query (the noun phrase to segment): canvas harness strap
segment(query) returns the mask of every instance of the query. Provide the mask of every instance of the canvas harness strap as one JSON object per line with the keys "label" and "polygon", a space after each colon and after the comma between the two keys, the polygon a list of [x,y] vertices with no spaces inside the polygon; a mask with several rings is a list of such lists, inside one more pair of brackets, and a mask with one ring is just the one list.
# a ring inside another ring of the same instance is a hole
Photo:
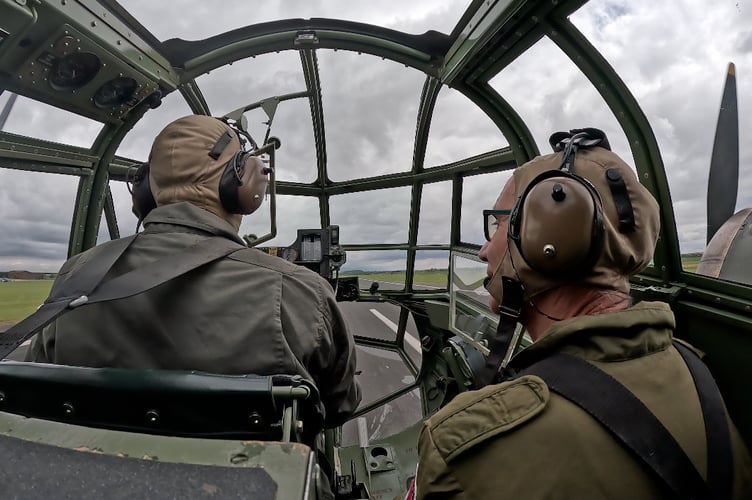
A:
{"label": "canvas harness strap", "polygon": [[3,359],[38,331],[66,312],[82,305],[121,299],[140,294],[197,268],[226,256],[235,251],[246,248],[234,241],[221,237],[210,237],[186,248],[179,252],[132,270],[107,281],[102,281],[107,273],[139,235],[116,240],[89,262],[78,273],[73,273],[53,291],[44,304],[31,315],[0,335],[0,359]]}
{"label": "canvas harness strap", "polygon": [[579,358],[561,353],[545,358],[522,371],[519,375],[536,375],[542,378],[551,390],[579,406],[597,420],[619,441],[632,452],[674,493],[675,497],[683,499],[726,499],[732,497],[733,475],[733,462],[729,430],[722,398],[709,370],[696,354],[677,342],[673,342],[687,365],[696,385],[706,427],[708,474],[707,483],[702,477],[692,462],[671,434],[642,402],[618,381],[595,366]]}
{"label": "canvas harness strap", "polygon": [[515,331],[523,301],[523,291],[518,281],[502,276],[503,297],[499,312],[500,317],[496,333],[489,343],[489,353],[486,357],[484,365],[475,377],[475,388],[479,389],[493,383],[498,379],[500,368],[505,368],[504,361],[517,347],[518,342],[515,342]]}

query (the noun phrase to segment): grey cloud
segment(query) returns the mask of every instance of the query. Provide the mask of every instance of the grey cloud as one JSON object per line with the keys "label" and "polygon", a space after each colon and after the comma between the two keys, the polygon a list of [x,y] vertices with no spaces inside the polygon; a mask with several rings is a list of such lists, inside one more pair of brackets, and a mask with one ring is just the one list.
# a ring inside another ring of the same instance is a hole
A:
{"label": "grey cloud", "polygon": [[77,178],[59,175],[47,175],[12,170],[0,169],[0,232],[3,236],[0,240],[0,270],[15,265],[14,269],[23,269],[22,264],[30,270],[53,272],[64,261],[67,254],[68,240],[77,187]]}

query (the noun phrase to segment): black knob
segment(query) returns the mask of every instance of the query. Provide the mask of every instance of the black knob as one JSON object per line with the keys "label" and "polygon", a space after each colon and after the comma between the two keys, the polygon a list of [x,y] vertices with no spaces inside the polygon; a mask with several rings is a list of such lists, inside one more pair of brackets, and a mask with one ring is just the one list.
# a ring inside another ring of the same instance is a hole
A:
{"label": "black knob", "polygon": [[606,172],[606,176],[608,180],[613,182],[621,180],[622,176],[617,168],[609,168]]}
{"label": "black knob", "polygon": [[564,200],[566,197],[566,193],[565,193],[563,188],[560,184],[556,183],[553,187],[552,192],[552,197],[556,202],[560,202]]}
{"label": "black knob", "polygon": [[271,144],[273,145],[275,150],[280,148],[281,146],[281,141],[278,137],[274,136],[268,137],[267,144]]}

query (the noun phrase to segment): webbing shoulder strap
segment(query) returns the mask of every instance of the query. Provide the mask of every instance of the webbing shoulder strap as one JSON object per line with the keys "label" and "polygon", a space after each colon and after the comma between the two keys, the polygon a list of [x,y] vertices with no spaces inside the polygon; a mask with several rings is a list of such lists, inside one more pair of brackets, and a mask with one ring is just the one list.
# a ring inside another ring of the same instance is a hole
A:
{"label": "webbing shoulder strap", "polygon": [[40,329],[47,325],[68,308],[71,302],[81,296],[91,292],[135,239],[137,234],[129,237],[116,240],[111,244],[96,258],[83,267],[80,273],[72,274],[56,288],[39,308],[35,312],[0,335],[0,360],[4,358]]}
{"label": "webbing shoulder strap", "polygon": [[117,239],[109,249],[88,262],[79,273],[72,274],[45,302],[37,311],[4,333],[0,333],[0,359],[4,358],[40,329],[47,325],[66,311],[83,305],[126,298],[145,292],[192,270],[219,259],[235,251],[247,248],[231,240],[219,237],[206,238],[179,252],[132,270],[108,281],[102,282],[103,278],[136,237]]}
{"label": "webbing shoulder strap", "polygon": [[522,374],[532,374],[540,376],[550,389],[579,406],[593,417],[638,458],[680,499],[704,499],[711,498],[708,486],[689,458],[671,434],[639,399],[615,379],[595,366],[577,357],[559,353],[544,359],[524,370]]}
{"label": "webbing shoulder strap", "polygon": [[732,498],[734,477],[733,456],[729,427],[722,396],[708,368],[702,360],[688,348],[679,342],[673,342],[687,365],[695,383],[697,389],[706,427],[707,457],[707,481],[713,498],[718,499]]}
{"label": "webbing shoulder strap", "polygon": [[503,296],[500,308],[500,316],[497,330],[489,345],[489,353],[486,357],[484,365],[475,378],[475,390],[496,382],[500,368],[506,368],[504,361],[511,348],[513,351],[519,344],[519,338],[515,338],[515,331],[521,310],[523,299],[523,291],[519,281],[506,277],[502,277],[502,284]]}

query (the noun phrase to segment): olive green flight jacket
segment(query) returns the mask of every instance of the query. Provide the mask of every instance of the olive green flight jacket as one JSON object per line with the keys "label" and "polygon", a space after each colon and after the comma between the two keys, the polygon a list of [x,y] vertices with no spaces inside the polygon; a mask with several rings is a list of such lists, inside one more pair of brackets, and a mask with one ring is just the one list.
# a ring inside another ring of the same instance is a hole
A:
{"label": "olive green flight jacket", "polygon": [[[515,380],[460,394],[425,423],[419,439],[419,464],[417,474],[417,499],[595,499],[667,499],[666,488],[599,423],[577,405],[550,391],[538,376],[524,376]],[[579,317],[557,322],[538,341],[515,356],[511,366],[520,370],[552,352],[563,352],[586,360],[617,379],[640,399],[671,433],[704,477],[707,465],[705,427],[694,383],[686,365],[672,344],[674,316],[666,303],[642,302],[625,311]],[[752,461],[735,427],[731,424],[735,479],[734,498],[752,498]]]}
{"label": "olive green flight jacket", "polygon": [[[318,386],[325,408],[327,426],[338,426],[355,410],[360,400],[360,390],[354,379],[356,358],[353,338],[339,310],[331,287],[327,281],[310,270],[252,248],[247,248],[227,222],[211,213],[188,203],[178,203],[155,208],[145,219],[145,229],[110,270],[107,279],[159,259],[179,254],[183,249],[209,237],[218,236],[237,241],[240,250],[220,260],[199,268],[142,294],[111,302],[85,305],[64,314],[35,337],[27,354],[27,360],[78,366],[147,369],[193,370],[225,374],[301,374]],[[68,274],[78,272],[109,243],[105,243],[73,257],[63,265],[53,288]]]}

